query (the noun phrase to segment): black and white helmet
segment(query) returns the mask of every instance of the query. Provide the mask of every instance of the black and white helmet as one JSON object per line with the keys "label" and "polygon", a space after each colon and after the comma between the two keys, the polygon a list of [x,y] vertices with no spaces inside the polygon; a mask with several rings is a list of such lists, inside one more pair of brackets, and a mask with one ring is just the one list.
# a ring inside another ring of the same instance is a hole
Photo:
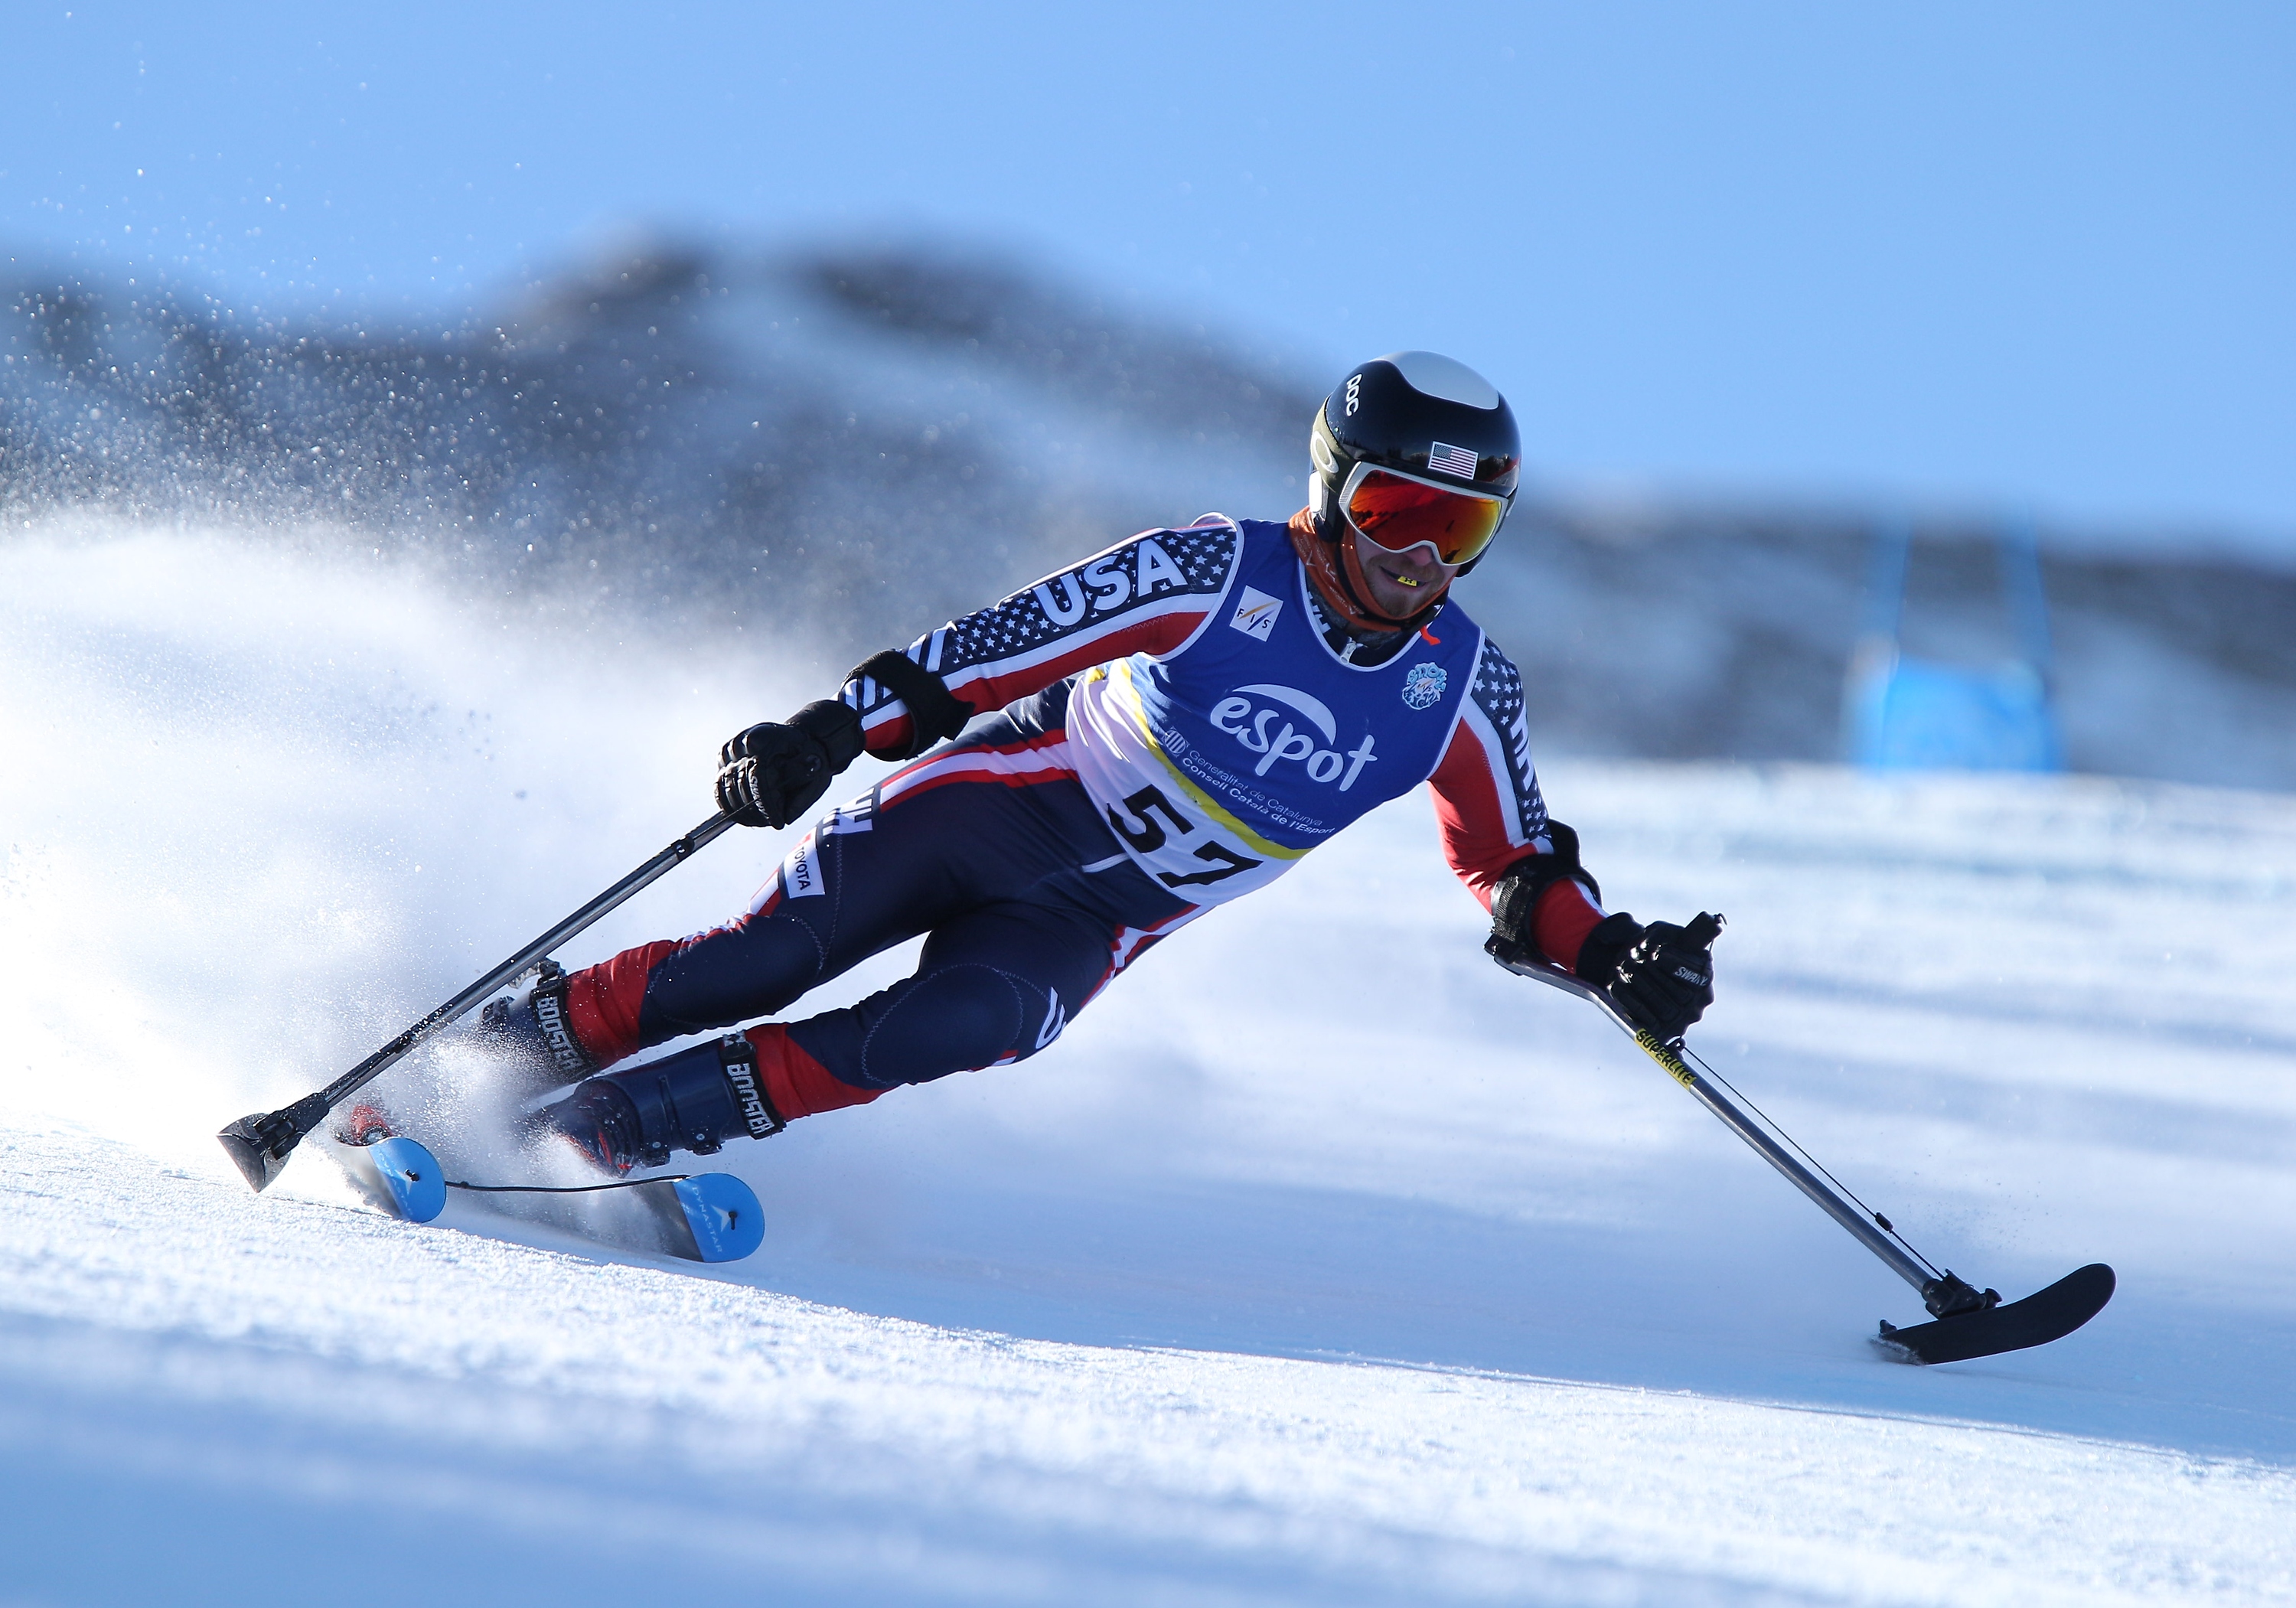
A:
{"label": "black and white helmet", "polygon": [[1480,558],[1511,506],[1520,480],[1521,444],[1513,412],[1494,386],[1463,363],[1429,351],[1400,351],[1359,365],[1327,396],[1311,427],[1309,508],[1322,534],[1336,541],[1349,528],[1394,551],[1431,545],[1440,562],[1464,569]]}

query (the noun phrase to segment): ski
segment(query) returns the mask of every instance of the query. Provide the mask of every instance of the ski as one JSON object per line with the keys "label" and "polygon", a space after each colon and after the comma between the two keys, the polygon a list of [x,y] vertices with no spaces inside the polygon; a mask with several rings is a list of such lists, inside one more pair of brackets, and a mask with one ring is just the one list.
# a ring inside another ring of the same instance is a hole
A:
{"label": "ski", "polygon": [[1925,1365],[1969,1360],[2048,1343],[2074,1332],[2103,1309],[2116,1289],[2116,1276],[2111,1267],[2099,1263],[2087,1265],[2038,1292],[2016,1301],[1943,1317],[1902,1329],[1883,1320],[1873,1342],[1897,1359]]}
{"label": "ski", "polygon": [[750,1185],[730,1173],[714,1172],[613,1181],[589,1185],[493,1185],[452,1180],[427,1146],[373,1120],[372,1108],[361,1107],[358,1113],[370,1119],[359,1129],[336,1134],[339,1157],[357,1185],[406,1221],[427,1224],[442,1215],[452,1190],[475,1194],[571,1198],[612,1194],[639,1209],[639,1222],[622,1221],[619,1233],[567,1213],[552,1213],[546,1220],[617,1248],[658,1250],[693,1262],[719,1263],[742,1259],[760,1247],[764,1230],[763,1210]]}

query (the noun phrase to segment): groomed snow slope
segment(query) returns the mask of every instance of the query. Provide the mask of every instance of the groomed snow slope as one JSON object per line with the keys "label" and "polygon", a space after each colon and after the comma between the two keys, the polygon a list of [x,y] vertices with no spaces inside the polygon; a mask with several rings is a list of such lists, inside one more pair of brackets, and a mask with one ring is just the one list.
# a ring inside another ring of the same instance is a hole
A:
{"label": "groomed snow slope", "polygon": [[[727,728],[810,694],[764,665],[472,606],[418,578],[198,537],[45,531],[0,550],[0,1471],[8,1603],[447,1601],[1975,1603],[2256,1602],[2296,1598],[2296,801],[2081,779],[1874,782],[1828,770],[1549,762],[1546,784],[1618,904],[1649,916],[1722,909],[1721,1003],[1692,1041],[1941,1261],[2017,1296],[2091,1259],[2117,1266],[2122,1292],[2090,1328],[2046,1350],[1925,1371],[1880,1361],[1864,1336],[1920,1315],[1914,1297],[1580,1005],[1500,973],[1479,955],[1480,915],[1440,870],[1424,802],[1407,800],[1154,954],[1033,1063],[900,1093],[725,1155],[766,1201],[769,1245],[731,1270],[625,1255],[457,1203],[428,1230],[374,1215],[316,1154],[254,1198],[209,1136],[224,1120],[299,1095],[705,812],[706,758]],[[566,956],[706,924],[742,901],[779,849],[752,835],[717,846]]]}

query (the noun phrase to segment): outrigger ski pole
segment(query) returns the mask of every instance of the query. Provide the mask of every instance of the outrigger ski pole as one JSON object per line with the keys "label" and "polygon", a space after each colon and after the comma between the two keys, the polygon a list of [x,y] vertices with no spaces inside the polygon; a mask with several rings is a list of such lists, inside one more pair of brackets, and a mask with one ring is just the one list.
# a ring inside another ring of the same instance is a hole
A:
{"label": "outrigger ski pole", "polygon": [[247,1116],[223,1128],[217,1137],[252,1187],[259,1193],[278,1175],[294,1147],[323,1121],[332,1108],[546,956],[549,951],[581,932],[734,825],[734,816],[722,811],[678,839],[449,1000],[446,1001],[324,1087],[277,1112]]}
{"label": "outrigger ski pole", "polygon": [[[2115,1290],[2115,1273],[2104,1263],[2090,1264],[2026,1299],[2003,1306],[1997,1292],[1978,1289],[1920,1256],[1886,1218],[1848,1194],[1804,1150],[1800,1160],[1717,1086],[1724,1081],[1677,1039],[1669,1044],[1628,1020],[1604,992],[1562,968],[1537,960],[1513,960],[1494,955],[1503,967],[1590,1001],[1678,1083],[1921,1295],[1933,1321],[1901,1329],[1883,1320],[1875,1341],[1901,1359],[1931,1364],[1964,1360],[2044,1344],[2077,1330],[2105,1305]],[[1692,944],[1705,948],[1722,931],[1722,918],[1702,912],[1685,931]]]}

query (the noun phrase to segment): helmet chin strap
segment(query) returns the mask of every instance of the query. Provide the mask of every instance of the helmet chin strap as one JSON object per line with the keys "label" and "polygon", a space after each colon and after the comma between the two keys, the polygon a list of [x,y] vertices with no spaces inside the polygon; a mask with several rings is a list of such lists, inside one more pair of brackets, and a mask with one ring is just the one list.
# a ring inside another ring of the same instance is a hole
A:
{"label": "helmet chin strap", "polygon": [[1325,537],[1310,510],[1301,509],[1286,526],[1293,546],[1327,605],[1348,625],[1357,629],[1383,632],[1415,630],[1427,623],[1448,590],[1449,578],[1433,591],[1423,606],[1406,616],[1391,616],[1370,599],[1371,588],[1352,540]]}

